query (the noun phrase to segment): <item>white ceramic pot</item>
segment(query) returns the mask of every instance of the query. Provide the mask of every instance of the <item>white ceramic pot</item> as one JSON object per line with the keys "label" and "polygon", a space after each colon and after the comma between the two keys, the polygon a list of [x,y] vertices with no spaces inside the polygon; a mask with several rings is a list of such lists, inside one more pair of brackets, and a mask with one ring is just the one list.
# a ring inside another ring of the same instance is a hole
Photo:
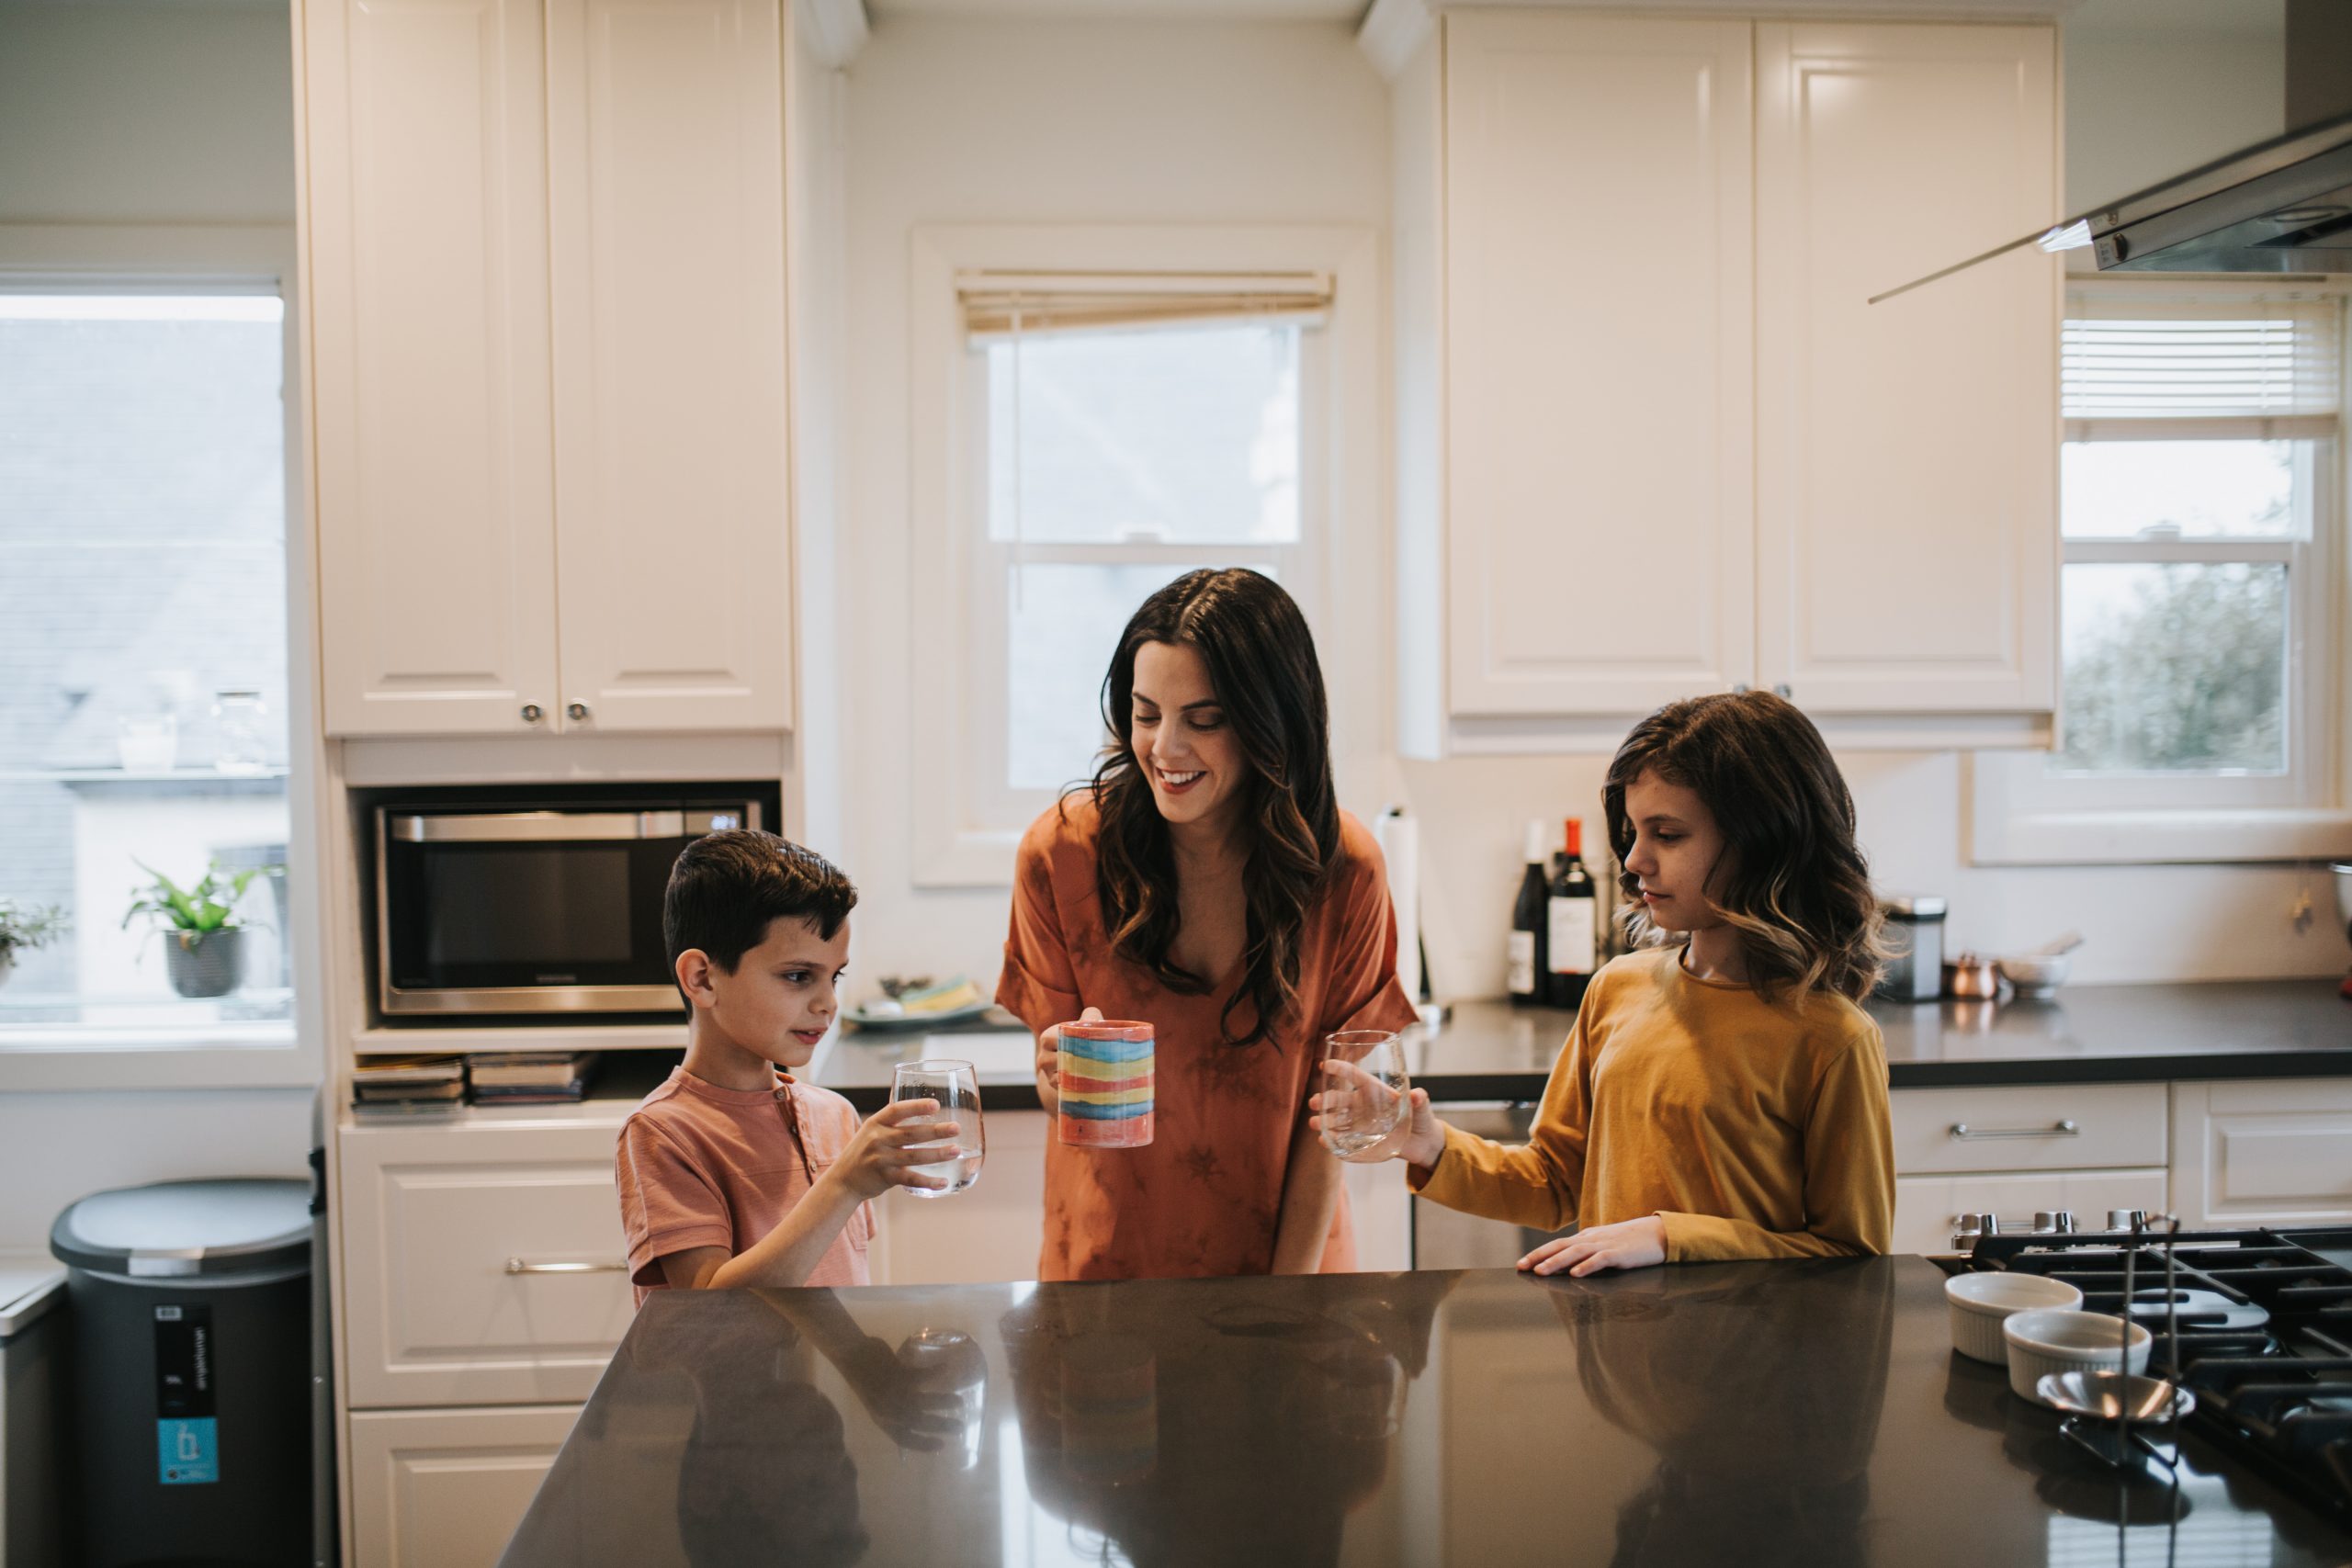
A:
{"label": "white ceramic pot", "polygon": [[2004,1322],[2011,1389],[2020,1396],[2040,1404],[2037,1386],[2042,1377],[2071,1371],[2117,1368],[2135,1375],[2145,1371],[2154,1338],[2145,1327],[2134,1323],[2126,1329],[2123,1320],[2113,1315],[2075,1311],[2036,1310],[2018,1313]]}
{"label": "white ceramic pot", "polygon": [[2036,1274],[2006,1272],[1971,1272],[1951,1277],[1945,1284],[1954,1348],[1962,1355],[1992,1364],[2005,1365],[2009,1358],[2002,1325],[2014,1314],[2035,1310],[2072,1311],[2081,1308],[2083,1293],[2069,1282]]}

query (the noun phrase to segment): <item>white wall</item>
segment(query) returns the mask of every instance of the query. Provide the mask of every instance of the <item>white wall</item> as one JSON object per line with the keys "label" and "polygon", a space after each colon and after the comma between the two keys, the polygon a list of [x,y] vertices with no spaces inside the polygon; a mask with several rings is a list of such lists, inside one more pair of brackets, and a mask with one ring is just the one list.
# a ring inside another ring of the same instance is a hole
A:
{"label": "white wall", "polygon": [[[0,223],[292,223],[295,205],[290,40],[286,6],[212,0],[109,0],[104,5],[0,3]],[[193,1091],[0,1092],[0,1250],[44,1250],[50,1224],[65,1203],[97,1189],[150,1181],[220,1175],[302,1175],[311,1139],[312,1090],[223,1089]]]}
{"label": "white wall", "polygon": [[[919,892],[910,880],[910,770],[940,762],[932,741],[945,672],[909,669],[909,231],[927,223],[1340,223],[1386,226],[1386,88],[1340,24],[969,21],[885,17],[848,72],[847,449],[840,513],[841,633],[834,648],[810,648],[811,681],[829,669],[841,682],[842,840],[836,848],[862,889],[851,992],[860,996],[881,974],[966,972],[987,985],[995,976],[1005,929],[1006,891]],[[1341,775],[1364,793],[1342,799],[1360,813],[1378,807],[1375,757],[1385,738],[1362,738]],[[809,748],[811,774],[828,762]],[[1356,677],[1328,663],[1333,682]]]}

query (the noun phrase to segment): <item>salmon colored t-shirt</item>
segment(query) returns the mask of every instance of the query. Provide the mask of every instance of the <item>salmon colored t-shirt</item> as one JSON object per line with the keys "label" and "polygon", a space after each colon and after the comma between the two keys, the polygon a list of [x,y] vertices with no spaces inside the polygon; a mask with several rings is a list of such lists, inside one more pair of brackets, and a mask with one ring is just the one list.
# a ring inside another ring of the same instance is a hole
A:
{"label": "salmon colored t-shirt", "polygon": [[[690,1075],[682,1066],[647,1097],[623,1124],[616,1151],[616,1176],[628,1264],[639,1306],[653,1290],[667,1288],[659,1261],[665,1255],[712,1245],[738,1256],[769,1234],[812,1184],[786,1122],[784,1101],[790,1095],[813,1172],[820,1175],[838,1158],[858,1129],[859,1117],[846,1100],[832,1091],[783,1077],[773,1090],[723,1089]],[[814,1288],[869,1284],[867,1249],[875,1229],[871,1205],[862,1203],[804,1281]]]}
{"label": "salmon colored t-shirt", "polygon": [[[1011,927],[996,998],[1035,1033],[1096,1007],[1108,1019],[1150,1021],[1156,1030],[1155,1142],[1136,1149],[1073,1149],[1049,1138],[1046,1164],[1046,1216],[1038,1277],[1047,1280],[1263,1274],[1270,1271],[1292,1141],[1316,1089],[1322,1036],[1343,1029],[1405,1029],[1416,1016],[1396,976],[1396,933],[1378,846],[1358,821],[1342,812],[1338,860],[1301,932],[1297,1010],[1265,1039],[1245,1047],[1224,1043],[1219,1018],[1239,978],[1238,970],[1206,995],[1178,994],[1111,950],[1098,899],[1096,875],[1097,809],[1082,793],[1045,812],[1019,846]],[[1343,1192],[1320,1266],[1327,1272],[1354,1269],[1352,1236]],[[1236,1011],[1237,1032],[1248,1032],[1248,1005]]]}

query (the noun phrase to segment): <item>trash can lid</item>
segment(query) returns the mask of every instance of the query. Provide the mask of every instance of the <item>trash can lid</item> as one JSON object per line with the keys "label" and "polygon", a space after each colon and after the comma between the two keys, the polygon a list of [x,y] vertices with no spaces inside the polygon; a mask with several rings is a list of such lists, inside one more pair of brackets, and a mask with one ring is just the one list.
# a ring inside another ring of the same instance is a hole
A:
{"label": "trash can lid", "polygon": [[51,1251],[59,1260],[74,1267],[120,1275],[165,1277],[216,1276],[279,1271],[306,1263],[311,1238],[308,1182],[284,1179],[224,1179],[162,1183],[102,1191],[79,1200],[61,1213],[51,1231]]}

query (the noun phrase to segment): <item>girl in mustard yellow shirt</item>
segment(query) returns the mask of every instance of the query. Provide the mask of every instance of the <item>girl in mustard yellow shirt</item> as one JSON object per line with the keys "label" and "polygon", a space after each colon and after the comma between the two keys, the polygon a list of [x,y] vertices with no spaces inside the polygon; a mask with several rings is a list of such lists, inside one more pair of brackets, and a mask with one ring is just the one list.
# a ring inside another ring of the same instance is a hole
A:
{"label": "girl in mustard yellow shirt", "polygon": [[[1418,1089],[1404,1133],[1361,1158],[1405,1157],[1420,1196],[1456,1209],[1540,1229],[1581,1228],[1529,1252],[1520,1269],[1579,1275],[1669,1261],[1884,1253],[1890,1242],[1894,1186],[1886,1066],[1879,1029],[1858,1005],[1879,974],[1878,920],[1849,791],[1817,730],[1794,705],[1766,693],[1710,695],[1668,705],[1635,727],[1607,773],[1603,806],[1636,941],[1652,942],[1596,974],[1548,1084],[1528,1145],[1508,1146],[1466,1134],[1437,1118]],[[1363,1081],[1337,1092],[1376,1093]]]}

